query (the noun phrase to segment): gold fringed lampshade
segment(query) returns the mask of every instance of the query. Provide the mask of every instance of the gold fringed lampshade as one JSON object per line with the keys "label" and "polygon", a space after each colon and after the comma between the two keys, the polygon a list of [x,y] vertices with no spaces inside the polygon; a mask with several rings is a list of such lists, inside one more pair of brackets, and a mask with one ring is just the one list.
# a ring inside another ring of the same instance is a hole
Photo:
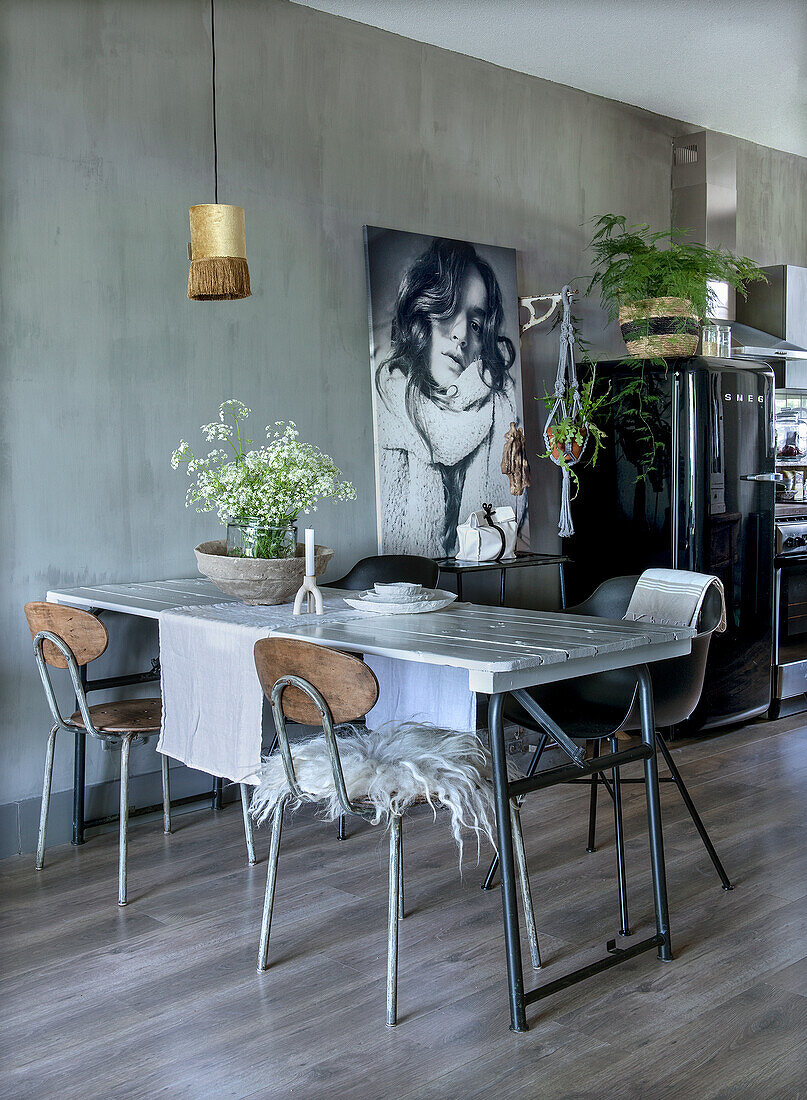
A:
{"label": "gold fringed lampshade", "polygon": [[190,207],[190,266],[188,282],[188,298],[201,301],[242,299],[251,295],[249,272],[246,256],[245,235],[245,216],[243,207],[223,204],[202,204]]}

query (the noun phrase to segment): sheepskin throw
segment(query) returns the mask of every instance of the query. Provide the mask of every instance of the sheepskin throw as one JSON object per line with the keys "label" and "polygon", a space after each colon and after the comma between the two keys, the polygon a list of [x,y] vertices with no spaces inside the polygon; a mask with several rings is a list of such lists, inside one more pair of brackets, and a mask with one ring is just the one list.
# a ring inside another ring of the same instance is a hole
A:
{"label": "sheepskin throw", "polygon": [[[476,733],[453,731],[415,723],[400,724],[388,723],[372,731],[344,725],[336,733],[347,793],[352,802],[368,805],[374,812],[373,824],[403,813],[416,802],[426,800],[435,812],[440,804],[449,810],[451,829],[462,859],[462,829],[475,832],[478,844],[482,833],[494,844],[493,807],[489,758]],[[334,821],[343,811],[337,796],[324,734],[291,746],[295,774],[306,801],[321,802],[324,818]],[[259,782],[252,795],[251,813],[259,825],[268,818],[281,798],[291,795],[279,752],[262,761]],[[296,809],[302,800],[290,798],[289,807]]]}

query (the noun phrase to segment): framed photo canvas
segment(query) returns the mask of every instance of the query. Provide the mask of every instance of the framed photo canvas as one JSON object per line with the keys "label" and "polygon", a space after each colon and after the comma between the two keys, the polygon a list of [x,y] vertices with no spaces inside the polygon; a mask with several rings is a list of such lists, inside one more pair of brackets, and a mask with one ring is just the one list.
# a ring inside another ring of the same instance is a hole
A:
{"label": "framed photo canvas", "polygon": [[495,507],[510,505],[516,510],[520,548],[528,548],[527,496],[511,497],[508,478],[500,471],[506,433],[512,423],[523,426],[515,250],[383,228],[364,226],[369,308],[371,380],[373,398],[379,552],[410,553],[434,557],[453,556],[457,549],[456,527],[486,502]]}

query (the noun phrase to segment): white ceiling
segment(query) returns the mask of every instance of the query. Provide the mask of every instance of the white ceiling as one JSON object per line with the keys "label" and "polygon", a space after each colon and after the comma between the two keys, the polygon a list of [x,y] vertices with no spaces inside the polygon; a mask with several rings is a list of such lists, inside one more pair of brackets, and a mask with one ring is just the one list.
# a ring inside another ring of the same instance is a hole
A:
{"label": "white ceiling", "polygon": [[295,2],[506,67],[627,103],[691,123],[693,127],[713,129],[807,157],[807,0],[295,0]]}

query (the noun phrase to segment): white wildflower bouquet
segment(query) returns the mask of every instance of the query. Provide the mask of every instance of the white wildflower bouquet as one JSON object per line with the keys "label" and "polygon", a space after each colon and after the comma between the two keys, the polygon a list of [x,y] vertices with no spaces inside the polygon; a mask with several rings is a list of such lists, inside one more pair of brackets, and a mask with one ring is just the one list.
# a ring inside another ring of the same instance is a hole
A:
{"label": "white wildflower bouquet", "polygon": [[350,482],[340,480],[341,472],[330,457],[311,444],[299,442],[295,423],[278,421],[266,427],[267,445],[256,447],[242,432],[243,423],[252,411],[238,400],[227,400],[219,406],[219,420],[200,427],[207,441],[218,441],[227,445],[210,451],[206,457],[197,457],[186,441],[181,440],[171,459],[173,469],[186,462],[188,476],[194,479],[187,491],[186,506],[196,505],[198,512],[216,511],[222,523],[231,523],[251,519],[272,527],[291,526],[300,514],[316,510],[316,502],[323,499],[348,500],[357,496]]}

